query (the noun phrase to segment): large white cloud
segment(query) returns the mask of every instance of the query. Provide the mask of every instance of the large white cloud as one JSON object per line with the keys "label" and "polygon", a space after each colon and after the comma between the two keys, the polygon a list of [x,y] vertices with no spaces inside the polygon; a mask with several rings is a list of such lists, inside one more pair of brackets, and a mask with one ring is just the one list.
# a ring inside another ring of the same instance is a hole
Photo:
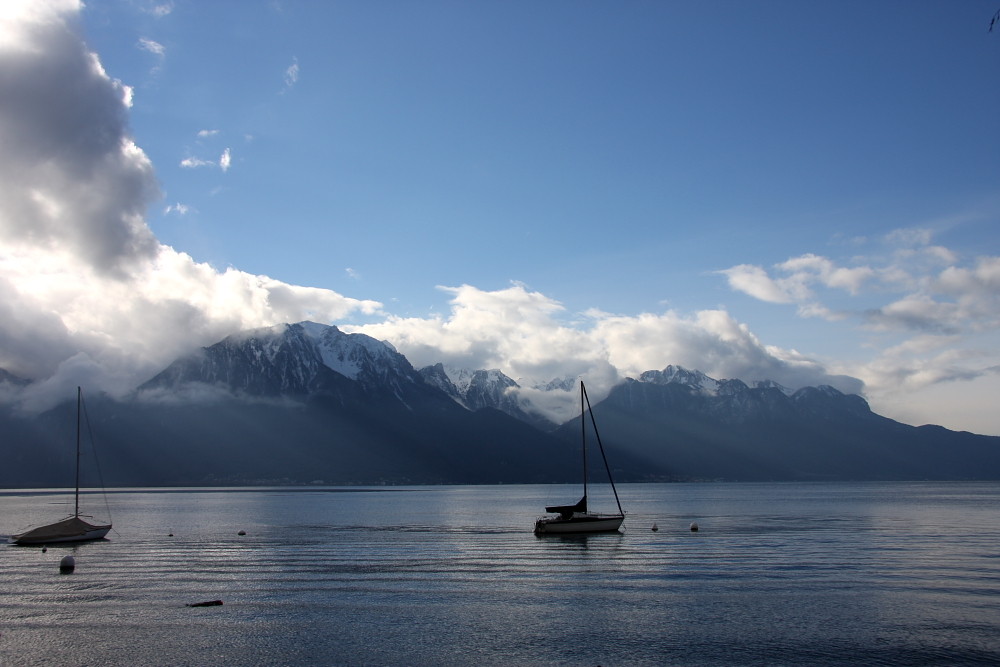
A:
{"label": "large white cloud", "polygon": [[19,34],[19,38],[0,41],[0,195],[0,239],[9,251],[33,248],[69,253],[96,271],[110,275],[122,275],[134,265],[155,255],[158,245],[142,219],[148,205],[158,192],[149,161],[126,133],[128,92],[124,85],[107,77],[96,56],[69,33],[77,14],[71,3],[60,3],[46,13],[25,12],[3,17],[5,35]]}
{"label": "large white cloud", "polygon": [[569,317],[557,301],[517,283],[505,289],[488,292],[468,285],[444,289],[452,294],[450,314],[426,318],[390,318],[381,323],[345,328],[389,341],[418,367],[438,362],[465,368],[498,368],[524,386],[522,396],[543,412],[557,419],[573,416],[575,398],[571,392],[546,393],[532,388],[559,379],[586,377],[594,398],[603,397],[617,381],[672,364],[696,368],[716,378],[741,378],[747,381],[773,379],[793,389],[807,385],[830,384],[852,394],[863,390],[860,380],[829,374],[821,364],[796,352],[763,345],[746,327],[721,310],[705,310],[688,317],[672,312],[626,316],[593,311]]}
{"label": "large white cloud", "polygon": [[[25,399],[28,406],[42,408],[67,394],[67,386],[85,380],[88,386],[116,393],[130,388],[186,350],[211,343],[238,329],[312,318],[329,322],[355,312],[375,313],[380,303],[349,298],[328,290],[296,286],[232,269],[220,271],[159,243],[144,220],[146,210],[160,195],[150,160],[132,140],[128,128],[129,88],[109,77],[79,36],[79,1],[6,3],[0,11],[0,348],[0,368],[37,381]],[[228,167],[228,148],[222,162]]]}
{"label": "large white cloud", "polygon": [[[795,257],[767,269],[757,265],[739,265],[722,272],[733,289],[763,301],[796,305],[800,316],[818,315],[827,319],[854,319],[859,329],[872,332],[870,359],[841,364],[841,372],[863,379],[869,396],[878,404],[900,406],[894,413],[902,419],[914,419],[919,412],[945,414],[940,392],[930,388],[994,377],[1000,364],[1000,256],[965,258],[950,248],[932,244],[934,231],[924,228],[894,230],[883,239],[885,251],[879,255],[854,257],[849,266],[812,254]],[[849,305],[854,297],[863,297],[866,305],[873,299],[880,305],[831,309],[823,302],[828,298],[842,303],[845,294]],[[969,404],[981,401],[978,392],[971,391],[965,400]],[[914,397],[907,408],[899,398],[900,394]],[[918,405],[916,391],[930,398]]]}

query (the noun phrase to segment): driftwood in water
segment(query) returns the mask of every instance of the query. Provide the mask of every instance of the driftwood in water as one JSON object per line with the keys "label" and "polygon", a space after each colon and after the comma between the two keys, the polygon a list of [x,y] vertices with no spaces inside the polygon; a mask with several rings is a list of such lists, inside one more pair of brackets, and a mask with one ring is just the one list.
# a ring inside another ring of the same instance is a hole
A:
{"label": "driftwood in water", "polygon": [[189,603],[185,605],[188,607],[200,607],[215,606],[219,606],[223,605],[223,600],[213,600],[211,601],[207,601],[195,603]]}

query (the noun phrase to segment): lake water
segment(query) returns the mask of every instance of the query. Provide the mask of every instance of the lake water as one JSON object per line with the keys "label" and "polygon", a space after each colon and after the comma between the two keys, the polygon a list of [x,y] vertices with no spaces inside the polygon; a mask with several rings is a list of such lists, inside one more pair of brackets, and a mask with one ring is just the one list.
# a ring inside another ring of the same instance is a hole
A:
{"label": "lake water", "polygon": [[[628,514],[625,533],[582,538],[534,537],[532,524],[544,504],[576,501],[577,488],[557,486],[426,487],[369,489],[128,490],[106,494],[115,528],[107,541],[43,549],[0,544],[0,665],[782,665],[923,665],[1000,664],[1000,483],[793,484],[717,484],[622,485],[619,491]],[[63,516],[67,494],[49,494],[1,491],[0,535]],[[69,552],[78,560],[75,573],[59,574],[58,561]],[[92,494],[85,503],[100,518],[105,499]],[[223,606],[190,608],[186,604],[218,599]],[[613,508],[592,495],[593,509]]]}

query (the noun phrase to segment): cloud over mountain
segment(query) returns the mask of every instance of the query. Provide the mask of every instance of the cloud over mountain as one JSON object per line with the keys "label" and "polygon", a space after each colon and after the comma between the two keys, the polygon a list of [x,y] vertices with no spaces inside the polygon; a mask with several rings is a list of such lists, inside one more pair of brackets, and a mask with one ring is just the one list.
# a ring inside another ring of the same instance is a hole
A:
{"label": "cloud over mountain", "polygon": [[935,232],[929,228],[897,229],[883,238],[883,254],[856,257],[850,266],[839,265],[831,259],[811,254],[795,257],[769,268],[744,264],[722,271],[732,289],[768,303],[797,305],[799,316],[849,320],[873,333],[872,345],[877,351],[872,360],[842,365],[843,372],[862,378],[871,395],[886,396],[902,389],[914,391],[960,380],[967,381],[982,378],[995,386],[1000,358],[996,351],[1000,342],[1000,256],[963,257],[946,247],[934,244]]}
{"label": "cloud over mountain", "polygon": [[602,396],[624,377],[636,377],[644,371],[673,364],[699,368],[716,377],[741,378],[750,381],[771,379],[793,388],[826,383],[848,393],[861,393],[863,386],[858,379],[830,374],[821,364],[794,351],[763,345],[748,329],[723,310],[706,310],[687,317],[672,311],[627,316],[591,311],[575,319],[566,318],[562,304],[516,282],[505,290],[485,291],[468,285],[443,289],[452,295],[450,315],[427,318],[389,318],[382,323],[342,328],[390,341],[418,367],[437,363],[466,368],[497,368],[518,381],[527,398],[554,419],[570,417],[574,409],[573,392],[540,391],[532,388],[555,379],[586,376],[596,396]]}
{"label": "cloud over mountain", "polygon": [[[0,16],[0,240],[0,312],[0,366],[20,375],[41,380],[30,399],[41,408],[50,403],[50,392],[65,396],[66,386],[87,377],[88,383],[112,392],[126,390],[189,348],[209,344],[237,329],[307,318],[334,320],[355,311],[374,313],[379,303],[349,298],[328,290],[297,286],[230,268],[220,271],[158,242],[145,220],[146,209],[161,197],[151,162],[131,138],[127,119],[132,90],[110,77],[79,36],[80,2],[6,2]],[[228,149],[219,163],[229,168]]]}

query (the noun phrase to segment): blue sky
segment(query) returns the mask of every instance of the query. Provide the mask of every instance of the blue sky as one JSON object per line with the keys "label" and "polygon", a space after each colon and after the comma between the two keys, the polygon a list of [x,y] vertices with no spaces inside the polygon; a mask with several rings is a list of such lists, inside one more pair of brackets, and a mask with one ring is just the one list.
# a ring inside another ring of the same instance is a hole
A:
{"label": "blue sky", "polygon": [[[931,225],[979,206],[996,205],[998,158],[991,132],[997,113],[998,42],[986,32],[990,3],[497,3],[175,2],[169,15],[157,19],[130,3],[99,3],[83,12],[87,37],[111,75],[136,88],[131,123],[138,142],[154,163],[168,203],[190,207],[187,216],[152,211],[150,222],[159,239],[210,262],[398,304],[393,311],[416,316],[445,301],[432,286],[468,283],[495,290],[516,279],[559,299],[573,310],[594,307],[616,312],[659,310],[666,304],[690,310],[730,300],[724,281],[704,274],[749,261],[769,265],[806,252],[850,256],[852,238],[884,235],[895,228]],[[227,147],[232,155],[230,170],[184,169],[182,159],[216,160]],[[141,38],[161,44],[161,57],[137,46]],[[290,66],[298,69],[293,85],[285,83]]]}
{"label": "blue sky", "polygon": [[[21,363],[22,373],[54,378],[82,354],[122,387],[186,345],[202,345],[241,327],[310,318],[388,339],[417,365],[438,360],[470,367],[495,367],[530,384],[562,375],[598,375],[597,386],[671,363],[748,381],[771,376],[792,387],[823,382],[866,395],[876,411],[898,419],[1000,434],[1000,421],[987,397],[1000,389],[1000,134],[1000,32],[987,32],[996,2],[231,2],[53,1],[48,22],[69,28],[45,39],[79,40],[103,65],[102,96],[118,90],[127,100],[118,130],[141,150],[143,187],[127,205],[144,208],[138,234],[162,250],[146,254],[154,273],[128,269],[132,287],[106,316],[66,314],[17,267],[19,296],[63,327],[52,362]],[[121,322],[140,311],[163,331],[188,331],[181,342],[154,346],[139,328],[123,337]],[[11,13],[11,26],[32,25],[25,10]],[[55,70],[35,62],[37,82]],[[8,219],[8,240],[25,238]],[[123,165],[124,182],[140,172]],[[232,284],[253,285],[234,296]]]}

